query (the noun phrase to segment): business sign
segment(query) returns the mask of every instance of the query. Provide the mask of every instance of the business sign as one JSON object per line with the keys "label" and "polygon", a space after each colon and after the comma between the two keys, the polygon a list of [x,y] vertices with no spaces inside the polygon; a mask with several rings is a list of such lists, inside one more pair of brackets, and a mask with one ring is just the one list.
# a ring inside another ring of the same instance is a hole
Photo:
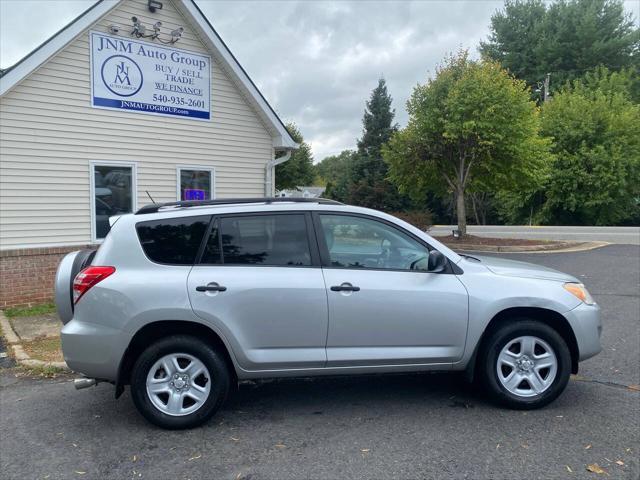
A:
{"label": "business sign", "polygon": [[206,194],[205,190],[199,189],[185,189],[183,192],[184,200],[206,200]]}
{"label": "business sign", "polygon": [[160,45],[94,32],[90,32],[91,56],[92,107],[134,111],[154,114],[210,120],[210,57]]}

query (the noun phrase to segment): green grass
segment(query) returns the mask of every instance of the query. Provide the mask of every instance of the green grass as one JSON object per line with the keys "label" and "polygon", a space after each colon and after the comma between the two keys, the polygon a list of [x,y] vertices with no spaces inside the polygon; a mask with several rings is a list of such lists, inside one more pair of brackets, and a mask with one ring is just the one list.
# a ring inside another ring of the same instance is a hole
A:
{"label": "green grass", "polygon": [[56,308],[54,303],[48,303],[44,304],[35,305],[30,307],[18,307],[6,308],[4,311],[5,316],[8,318],[35,316],[48,314],[56,312]]}

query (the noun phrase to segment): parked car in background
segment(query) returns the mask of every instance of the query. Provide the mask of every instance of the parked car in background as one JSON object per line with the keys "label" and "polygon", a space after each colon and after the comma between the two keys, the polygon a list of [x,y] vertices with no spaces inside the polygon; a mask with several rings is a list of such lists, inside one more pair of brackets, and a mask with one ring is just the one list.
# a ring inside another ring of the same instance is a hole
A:
{"label": "parked car in background", "polygon": [[205,422],[221,406],[230,388],[239,380],[271,377],[428,371],[464,371],[486,389],[492,398],[506,407],[527,409],[542,407],[560,395],[579,362],[600,352],[601,312],[583,285],[575,277],[543,267],[509,260],[459,255],[412,225],[384,213],[325,200],[278,198],[178,202],[148,206],[118,218],[98,251],[71,252],[61,261],[56,278],[56,304],[63,323],[62,345],[67,365],[89,378],[80,380],[80,387],[102,381],[115,384],[117,397],[130,384],[134,403],[147,420],[166,428],[189,428]]}

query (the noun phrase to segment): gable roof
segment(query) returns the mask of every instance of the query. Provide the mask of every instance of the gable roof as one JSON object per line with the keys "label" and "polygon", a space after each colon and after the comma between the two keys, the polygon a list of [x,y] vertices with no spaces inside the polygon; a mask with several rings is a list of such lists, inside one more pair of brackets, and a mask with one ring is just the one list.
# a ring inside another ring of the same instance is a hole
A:
{"label": "gable roof", "polygon": [[[216,53],[216,58],[229,76],[255,110],[272,136],[274,147],[278,149],[297,149],[298,145],[293,139],[281,120],[200,9],[193,0],[171,0],[176,9],[191,23],[198,36],[208,49]],[[0,71],[0,96],[2,96],[62,49],[79,35],[125,0],[100,0],[50,38],[12,66]]]}

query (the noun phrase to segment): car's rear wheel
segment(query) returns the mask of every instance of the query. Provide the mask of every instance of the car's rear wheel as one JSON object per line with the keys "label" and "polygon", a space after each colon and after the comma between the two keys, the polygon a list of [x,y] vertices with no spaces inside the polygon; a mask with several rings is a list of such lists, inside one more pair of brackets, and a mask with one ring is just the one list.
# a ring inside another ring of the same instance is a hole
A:
{"label": "car's rear wheel", "polygon": [[493,399],[507,407],[519,409],[531,409],[543,407],[557,398],[565,389],[570,376],[571,366],[571,357],[567,344],[557,331],[542,322],[525,319],[514,319],[508,323],[504,323],[489,334],[483,343],[479,358],[478,370],[480,379]]}
{"label": "car's rear wheel", "polygon": [[140,413],[150,422],[167,429],[181,429],[195,427],[207,421],[220,408],[229,391],[230,377],[226,362],[220,353],[195,337],[181,335],[161,339],[143,351],[134,364],[131,380],[131,388],[133,400]]}

